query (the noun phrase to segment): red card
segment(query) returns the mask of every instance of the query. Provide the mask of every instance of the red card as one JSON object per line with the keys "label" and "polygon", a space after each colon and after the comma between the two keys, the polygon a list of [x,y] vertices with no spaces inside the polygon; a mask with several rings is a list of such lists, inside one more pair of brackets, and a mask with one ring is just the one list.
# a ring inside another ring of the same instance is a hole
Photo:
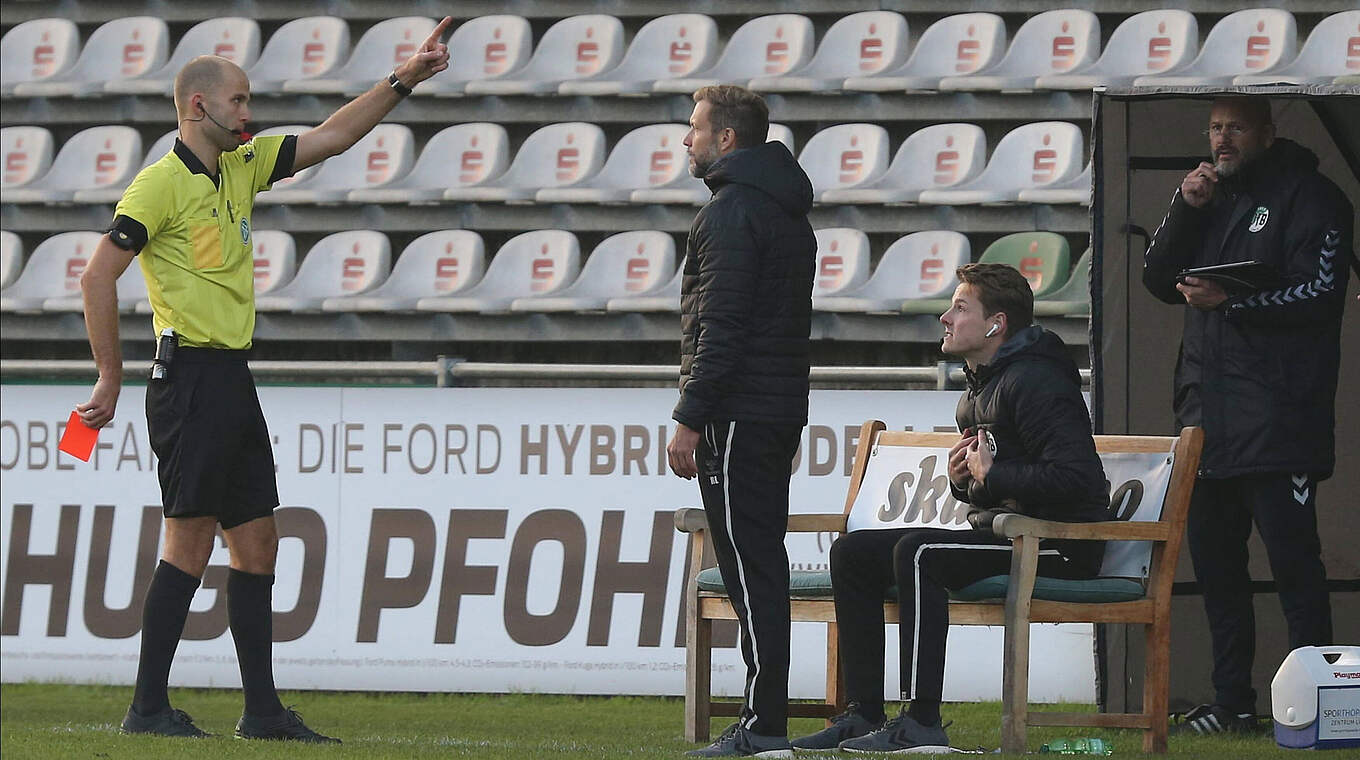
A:
{"label": "red card", "polygon": [[59,450],[69,454],[83,461],[88,461],[98,438],[98,429],[89,427],[84,423],[77,412],[73,411],[68,420],[58,446]]}

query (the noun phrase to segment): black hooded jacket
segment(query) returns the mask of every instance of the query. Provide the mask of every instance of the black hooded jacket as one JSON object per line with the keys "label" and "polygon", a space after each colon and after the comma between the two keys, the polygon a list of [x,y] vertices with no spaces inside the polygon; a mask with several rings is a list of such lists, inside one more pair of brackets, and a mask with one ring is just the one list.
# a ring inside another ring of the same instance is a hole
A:
{"label": "black hooded jacket", "polygon": [[696,431],[712,420],[740,420],[804,425],[807,421],[810,356],[811,294],[814,276],[816,243],[807,215],[812,205],[811,181],[781,142],[770,142],[756,147],[735,150],[714,162],[704,179],[714,195],[697,215],[689,233],[682,284],[681,308],[682,318],[680,397],[672,418]]}
{"label": "black hooded jacket", "polygon": [[1312,152],[1287,139],[1276,139],[1270,148],[1235,176],[1220,179],[1210,203],[1202,209],[1187,204],[1177,188],[1168,212],[1145,255],[1143,283],[1152,294],[1166,303],[1184,305],[1184,298],[1175,288],[1178,272],[1189,267],[1253,260],[1269,264],[1283,276],[1284,284],[1276,289],[1234,295],[1217,310],[1207,311],[1185,306],[1183,337],[1175,377],[1174,406],[1178,424],[1203,426],[1205,443],[1200,464],[1200,477],[1222,478],[1254,473],[1310,473],[1324,479],[1334,468],[1334,402],[1339,368],[1341,319],[1352,256],[1354,211],[1338,187],[1317,171],[1318,160]]}

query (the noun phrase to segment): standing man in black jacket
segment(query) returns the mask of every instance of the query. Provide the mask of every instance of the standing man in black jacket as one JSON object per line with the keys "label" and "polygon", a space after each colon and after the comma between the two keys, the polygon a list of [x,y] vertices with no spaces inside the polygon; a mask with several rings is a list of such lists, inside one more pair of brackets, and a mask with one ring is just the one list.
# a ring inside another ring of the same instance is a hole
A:
{"label": "standing man in black jacket", "polygon": [[[1189,547],[1212,633],[1214,704],[1199,706],[1185,716],[1184,729],[1204,733],[1254,731],[1256,696],[1250,681],[1256,639],[1247,544],[1253,521],[1261,533],[1288,624],[1290,647],[1330,644],[1332,636],[1330,608],[1316,524],[1316,485],[1334,469],[1334,402],[1338,377],[1341,318],[1352,250],[1353,209],[1336,185],[1318,172],[1316,155],[1296,143],[1276,137],[1268,99],[1260,97],[1224,97],[1213,101],[1208,132],[1213,163],[1203,162],[1184,178],[1145,256],[1143,283],[1154,296],[1170,304],[1185,305],[1183,338],[1175,378],[1175,409],[1178,425],[1201,425],[1206,437],[1187,525]],[[1229,292],[1210,279],[1177,276],[1185,268],[1251,260],[1270,265],[1282,277],[1280,285],[1255,292]]]}
{"label": "standing man in black jacket", "polygon": [[785,547],[791,468],[808,412],[811,300],[816,244],[807,216],[812,204],[811,183],[782,142],[766,142],[769,109],[760,97],[738,86],[705,87],[694,93],[695,106],[686,140],[691,174],[704,180],[714,194],[691,225],[683,267],[680,399],[671,416],[679,424],[668,446],[669,467],[682,479],[697,477],[719,566],[739,621],[742,654],[747,667],[745,702],[739,720],[710,746],[688,753],[700,757],[750,756],[791,757],[786,725],[790,625],[789,568]]}
{"label": "standing man in black jacket", "polygon": [[[1058,336],[1033,324],[1033,293],[1023,275],[1003,264],[976,263],[957,269],[960,282],[948,311],[939,318],[944,326],[943,352],[964,358],[969,389],[957,405],[956,421],[963,435],[949,453],[949,478],[955,498],[970,504],[970,531],[929,528],[876,529],[851,532],[838,539],[831,548],[831,571],[849,708],[822,731],[793,741],[798,749],[840,749],[855,752],[950,752],[940,715],[949,614],[947,590],[962,588],[984,578],[1009,573],[1011,542],[993,535],[990,524],[998,512],[1011,511],[1049,520],[1089,522],[1107,519],[1108,488],[1090,429],[1090,418],[1081,394],[1079,373]],[[1103,556],[1103,541],[1046,541],[1040,546],[1038,572],[1045,577],[1084,579],[1098,575]],[[911,705],[884,722],[884,600],[889,586],[898,588],[901,699]]]}

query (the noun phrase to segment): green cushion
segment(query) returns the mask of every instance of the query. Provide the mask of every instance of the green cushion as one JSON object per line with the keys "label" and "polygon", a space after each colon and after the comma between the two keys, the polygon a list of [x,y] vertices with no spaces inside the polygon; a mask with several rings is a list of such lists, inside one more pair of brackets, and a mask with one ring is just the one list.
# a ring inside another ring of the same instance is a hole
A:
{"label": "green cushion", "polygon": [[[829,571],[790,571],[790,595],[800,597],[832,596],[831,576]],[[697,578],[698,586],[701,591],[722,592],[726,590],[718,567],[711,567],[700,572]]]}
{"label": "green cushion", "polygon": [[[1101,603],[1135,601],[1145,597],[1145,591],[1140,581],[1122,578],[1097,578],[1086,580],[1069,580],[1039,577],[1035,583],[1033,598],[1039,600],[1085,603]],[[1009,575],[998,575],[982,579],[964,588],[950,593],[951,598],[960,601],[979,601],[1006,598]]]}

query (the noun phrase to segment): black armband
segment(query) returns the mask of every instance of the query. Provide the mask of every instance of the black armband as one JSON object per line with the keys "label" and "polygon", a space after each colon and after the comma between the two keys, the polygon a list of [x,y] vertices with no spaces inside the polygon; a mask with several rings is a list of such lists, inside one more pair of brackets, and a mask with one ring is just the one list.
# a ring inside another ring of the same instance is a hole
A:
{"label": "black armband", "polygon": [[294,165],[296,157],[297,135],[286,135],[283,140],[276,157],[274,168],[269,179],[269,185],[294,175]]}
{"label": "black armband", "polygon": [[144,225],[138,221],[128,216],[120,214],[116,216],[111,226],[106,231],[112,243],[121,249],[139,253],[148,241],[148,234]]}

